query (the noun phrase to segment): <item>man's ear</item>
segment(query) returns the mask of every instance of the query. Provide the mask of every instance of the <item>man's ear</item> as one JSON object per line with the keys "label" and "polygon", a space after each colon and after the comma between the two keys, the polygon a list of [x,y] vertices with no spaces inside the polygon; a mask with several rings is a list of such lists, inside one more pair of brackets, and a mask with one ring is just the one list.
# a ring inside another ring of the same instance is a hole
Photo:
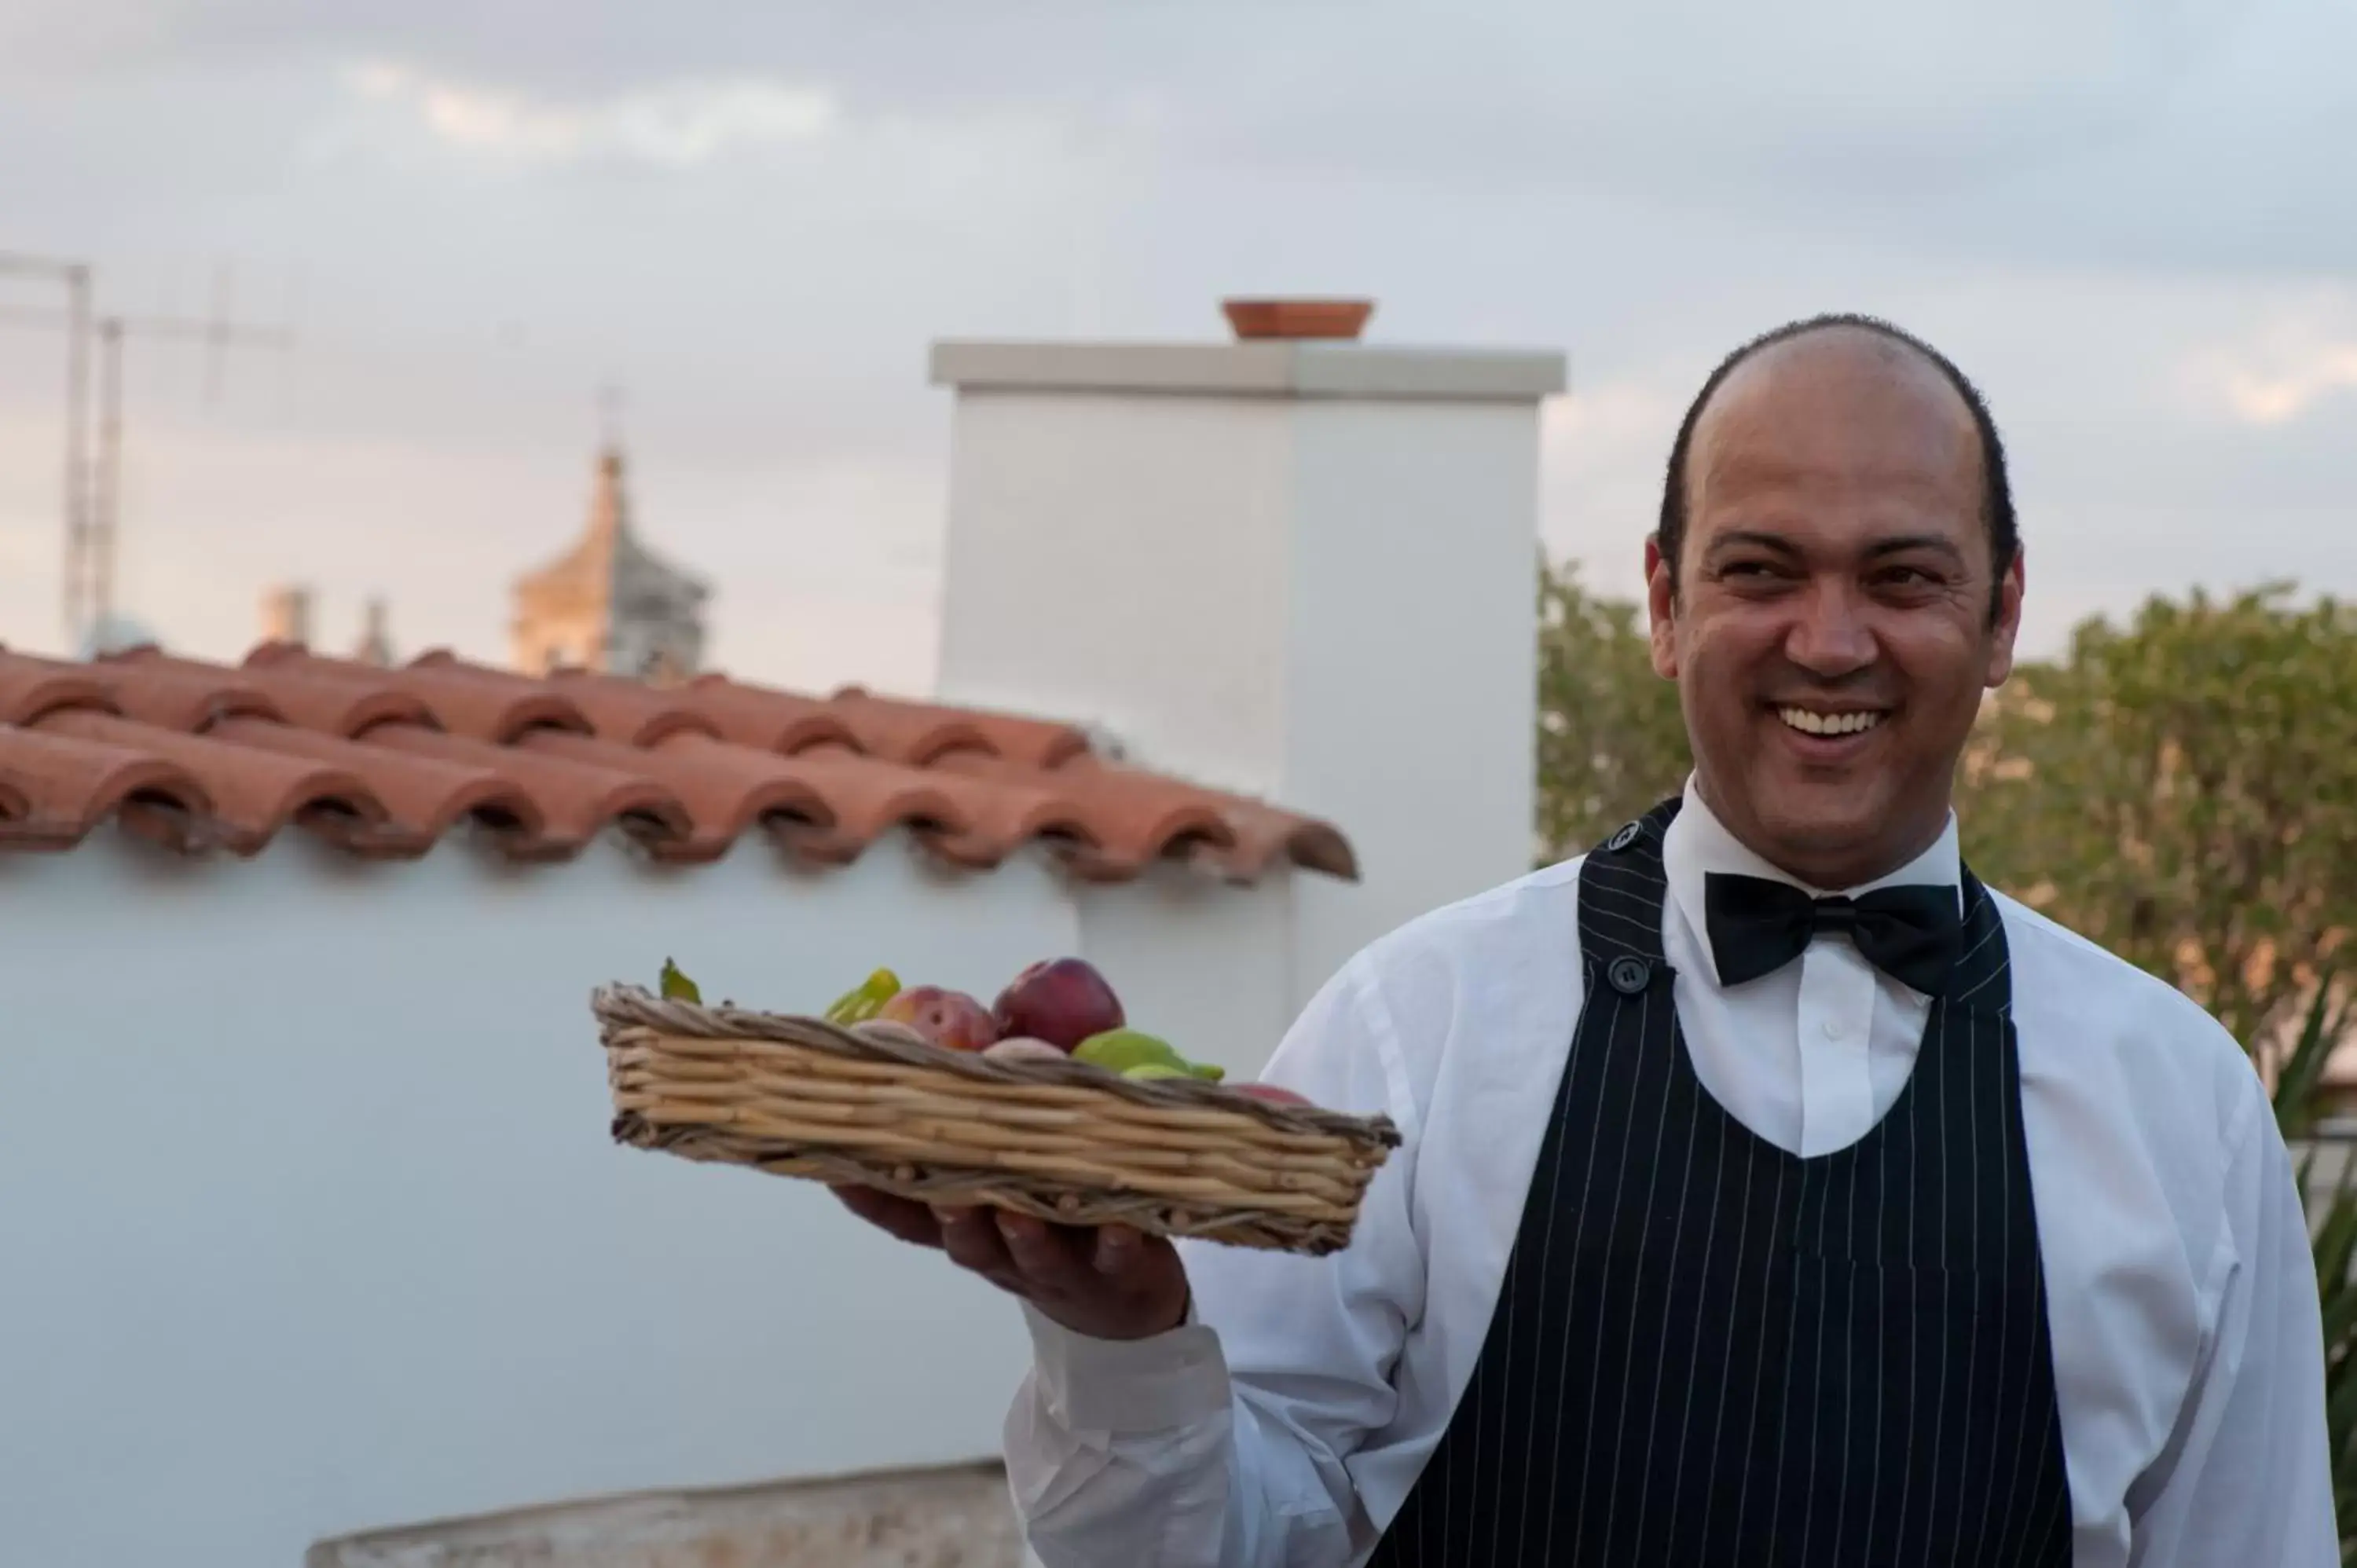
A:
{"label": "man's ear", "polygon": [[1663,552],[1658,533],[1649,536],[1644,546],[1644,567],[1647,579],[1652,663],[1657,673],[1664,679],[1676,680],[1678,671],[1675,629],[1677,595],[1671,563]]}
{"label": "man's ear", "polygon": [[2017,544],[2011,561],[1997,583],[1992,621],[1988,663],[1985,677],[1985,684],[1991,690],[2003,684],[2012,672],[2026,584],[2024,551]]}

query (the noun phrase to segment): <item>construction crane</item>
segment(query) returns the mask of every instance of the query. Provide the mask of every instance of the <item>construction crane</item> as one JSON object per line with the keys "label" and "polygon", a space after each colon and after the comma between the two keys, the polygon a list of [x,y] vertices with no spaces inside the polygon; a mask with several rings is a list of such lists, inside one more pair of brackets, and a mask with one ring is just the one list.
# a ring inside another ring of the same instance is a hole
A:
{"label": "construction crane", "polygon": [[122,489],[124,354],[126,338],[200,342],[210,347],[216,375],[220,354],[232,342],[285,349],[293,346],[291,331],[231,322],[218,316],[209,320],[90,314],[85,269],[83,291],[67,315],[0,309],[0,325],[62,328],[78,346],[94,335],[98,351],[98,451],[85,487],[81,447],[86,413],[87,347],[71,350],[68,523],[64,592],[67,643],[74,647],[104,635],[113,618],[116,555]]}
{"label": "construction crane", "polygon": [[69,648],[80,639],[84,607],[79,596],[87,578],[89,521],[85,453],[92,269],[84,262],[14,252],[0,252],[0,275],[41,276],[62,284],[68,294],[68,310],[63,321],[68,337],[63,506],[65,557],[63,619]]}

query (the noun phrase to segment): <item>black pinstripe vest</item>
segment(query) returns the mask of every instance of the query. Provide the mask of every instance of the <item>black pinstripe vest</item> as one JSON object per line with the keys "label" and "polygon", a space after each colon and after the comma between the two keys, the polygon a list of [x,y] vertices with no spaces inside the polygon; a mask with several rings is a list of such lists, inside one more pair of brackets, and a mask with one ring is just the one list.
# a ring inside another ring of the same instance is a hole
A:
{"label": "black pinstripe vest", "polygon": [[1880,1122],[1848,1148],[1803,1160],[1756,1137],[1718,1106],[1695,1076],[1678,1023],[1660,936],[1666,890],[1660,847],[1675,800],[1616,834],[1582,865],[1579,910],[1586,999],[1484,1347],[1449,1427],[1371,1559],[1379,1567],[1501,1564],[1700,1565],[2068,1564],[2072,1527],[2018,1090],[2005,938],[1996,905],[1966,871],[1966,955],[1934,1004],[1910,1080]]}

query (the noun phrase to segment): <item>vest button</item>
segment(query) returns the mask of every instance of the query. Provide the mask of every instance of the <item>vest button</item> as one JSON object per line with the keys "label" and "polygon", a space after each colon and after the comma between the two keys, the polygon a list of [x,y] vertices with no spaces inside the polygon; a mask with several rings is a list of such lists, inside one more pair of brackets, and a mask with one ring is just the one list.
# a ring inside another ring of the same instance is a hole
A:
{"label": "vest button", "polygon": [[1641,824],[1637,822],[1631,822],[1617,831],[1608,842],[1607,847],[1609,852],[1618,853],[1625,850],[1636,842],[1642,833]]}
{"label": "vest button", "polygon": [[1608,968],[1607,978],[1609,984],[1622,995],[1634,996],[1646,990],[1651,979],[1651,966],[1643,960],[1629,955],[1623,955],[1614,960]]}

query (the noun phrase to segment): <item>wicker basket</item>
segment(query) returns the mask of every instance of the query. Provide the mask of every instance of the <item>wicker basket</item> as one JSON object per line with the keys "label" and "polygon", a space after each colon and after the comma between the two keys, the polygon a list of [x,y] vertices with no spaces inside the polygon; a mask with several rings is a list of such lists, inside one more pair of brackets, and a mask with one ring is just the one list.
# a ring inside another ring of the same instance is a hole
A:
{"label": "wicker basket", "polygon": [[1318,1255],[1347,1246],[1364,1189],[1400,1136],[1389,1120],[1263,1101],[1214,1083],[1187,1079],[1131,1080],[1082,1061],[997,1061],[920,1043],[867,1036],[819,1019],[666,1000],[633,985],[600,988],[592,999],[608,1057],[616,1141],[699,1161],[732,1164],[838,1185],[859,1185],[941,1206],[989,1205],[1072,1226],[1125,1223],[1148,1233]]}

